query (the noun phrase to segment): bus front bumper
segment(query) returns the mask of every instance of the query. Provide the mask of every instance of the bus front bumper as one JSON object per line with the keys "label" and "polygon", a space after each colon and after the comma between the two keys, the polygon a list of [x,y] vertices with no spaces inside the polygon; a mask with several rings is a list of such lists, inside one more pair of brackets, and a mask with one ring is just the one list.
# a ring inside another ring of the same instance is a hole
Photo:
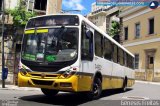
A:
{"label": "bus front bumper", "polygon": [[76,75],[74,75],[69,78],[64,79],[54,78],[45,78],[30,76],[32,77],[22,75],[19,71],[18,76],[18,86],[21,87],[33,87],[40,88],[53,89],[61,91],[67,91],[76,92],[78,89],[77,82],[78,84],[78,76]]}

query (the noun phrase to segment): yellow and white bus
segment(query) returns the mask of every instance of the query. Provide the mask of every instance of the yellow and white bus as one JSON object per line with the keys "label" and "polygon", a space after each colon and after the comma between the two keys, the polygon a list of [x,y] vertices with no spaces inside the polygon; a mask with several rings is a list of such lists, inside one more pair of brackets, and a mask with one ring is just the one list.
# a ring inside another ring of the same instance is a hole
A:
{"label": "yellow and white bus", "polygon": [[60,91],[75,92],[79,92],[88,91],[90,96],[94,99],[96,99],[100,97],[102,90],[109,89],[121,88],[125,91],[126,87],[131,87],[134,83],[134,56],[127,50],[118,43],[108,35],[97,27],[87,19],[81,15],[77,14],[64,14],[60,15],[48,15],[35,17],[30,19],[27,24],[24,32],[20,63],[19,65],[18,82],[18,87],[35,87],[40,88],[45,95],[50,96],[56,95]]}

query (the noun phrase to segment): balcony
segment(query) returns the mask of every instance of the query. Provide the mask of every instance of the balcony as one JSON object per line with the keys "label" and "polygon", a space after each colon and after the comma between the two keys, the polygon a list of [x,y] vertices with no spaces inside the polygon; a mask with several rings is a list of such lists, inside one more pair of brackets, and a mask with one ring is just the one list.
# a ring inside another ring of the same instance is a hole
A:
{"label": "balcony", "polygon": [[97,10],[93,12],[92,11],[92,15],[102,12],[106,12],[116,7],[117,6],[111,6],[111,7],[103,9],[103,8]]}

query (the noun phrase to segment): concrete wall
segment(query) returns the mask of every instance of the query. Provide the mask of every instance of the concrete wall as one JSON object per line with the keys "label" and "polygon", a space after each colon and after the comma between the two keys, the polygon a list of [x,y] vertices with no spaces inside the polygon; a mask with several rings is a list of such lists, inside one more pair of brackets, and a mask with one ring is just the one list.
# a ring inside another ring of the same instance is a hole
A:
{"label": "concrete wall", "polygon": [[[137,79],[146,80],[147,75],[146,62],[147,62],[146,55],[146,50],[155,50],[154,63],[153,75],[150,75],[150,77],[153,77],[152,81],[160,81],[160,12],[160,8],[158,8],[154,10],[149,9],[148,7],[144,7],[123,17],[123,29],[126,27],[128,27],[128,40],[124,40],[124,35],[123,38],[123,46],[125,47],[134,54],[139,54],[139,69],[136,69],[136,77]],[[149,21],[148,21],[150,18],[154,18],[154,34],[150,34],[149,36]],[[136,23],[140,23],[140,36],[139,38],[135,38],[135,25]],[[124,31],[123,32],[124,34]]]}
{"label": "concrete wall", "polygon": [[[128,39],[127,41],[124,41],[124,44],[126,44],[134,42],[142,41],[154,38],[160,37],[160,30],[159,28],[160,24],[160,19],[159,21],[160,17],[160,8],[153,10],[152,10],[148,8],[144,8],[144,9],[138,11],[134,13],[123,18],[124,19],[128,17],[132,17],[132,16],[144,11],[148,11],[147,10],[149,11],[143,14],[130,19],[127,19],[129,20],[123,22],[123,27],[127,27],[127,25],[129,29],[128,30],[129,33],[127,34],[129,34]],[[151,18],[154,17],[155,25],[155,34],[152,35],[152,36],[148,34],[149,27],[148,20],[149,19]],[[139,22],[141,26],[140,38],[139,39],[135,39],[135,24]]]}
{"label": "concrete wall", "polygon": [[106,32],[106,13],[102,12],[100,13],[96,13],[98,14],[92,15],[93,14],[88,15],[88,19],[98,27],[105,32]]}
{"label": "concrete wall", "polygon": [[53,14],[60,13],[62,8],[62,0],[48,0],[47,3],[47,7],[46,14]]}
{"label": "concrete wall", "polygon": [[8,9],[13,9],[19,4],[19,0],[5,0],[5,8]]}

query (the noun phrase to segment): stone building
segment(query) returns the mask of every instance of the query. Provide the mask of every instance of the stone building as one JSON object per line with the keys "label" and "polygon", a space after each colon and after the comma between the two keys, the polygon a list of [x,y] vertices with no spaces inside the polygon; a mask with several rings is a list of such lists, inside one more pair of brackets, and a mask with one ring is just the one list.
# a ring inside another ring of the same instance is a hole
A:
{"label": "stone building", "polygon": [[119,13],[119,8],[114,6],[97,6],[95,1],[93,4],[92,2],[91,9],[91,14],[90,12],[87,16],[87,18],[102,30],[107,33],[108,33],[109,28],[110,30],[112,20],[117,21],[119,21],[119,18],[117,17]]}
{"label": "stone building", "polygon": [[123,24],[122,33],[123,31],[122,37],[123,35],[123,46],[133,53],[135,56],[135,63],[136,79],[151,81],[160,81],[160,26],[159,28],[160,24],[160,7],[157,7],[159,8],[153,10],[147,7],[131,7],[121,10],[120,17],[122,20]]}

